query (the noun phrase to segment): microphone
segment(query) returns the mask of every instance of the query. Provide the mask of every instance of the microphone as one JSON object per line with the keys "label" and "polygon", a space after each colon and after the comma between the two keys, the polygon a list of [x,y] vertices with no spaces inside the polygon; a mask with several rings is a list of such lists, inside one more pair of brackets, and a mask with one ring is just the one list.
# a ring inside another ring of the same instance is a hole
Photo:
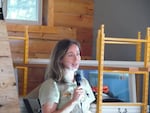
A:
{"label": "microphone", "polygon": [[[76,72],[75,79],[77,83],[77,86],[80,86],[81,84],[81,76],[78,72],[77,74]],[[80,104],[82,112],[83,112],[82,103],[84,98],[80,98]]]}
{"label": "microphone", "polygon": [[80,86],[81,84],[81,76],[78,72],[75,76],[75,79],[77,83],[77,86]]}
{"label": "microphone", "polygon": [[0,0],[0,20],[4,20],[2,7],[2,1]]}

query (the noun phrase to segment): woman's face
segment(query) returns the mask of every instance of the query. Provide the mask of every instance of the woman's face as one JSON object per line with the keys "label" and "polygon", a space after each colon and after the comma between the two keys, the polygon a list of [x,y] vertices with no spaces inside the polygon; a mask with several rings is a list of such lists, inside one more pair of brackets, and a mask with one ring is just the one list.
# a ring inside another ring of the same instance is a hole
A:
{"label": "woman's face", "polygon": [[79,67],[80,61],[81,59],[79,47],[76,45],[74,44],[70,46],[68,50],[64,56],[62,60],[62,62],[65,68],[70,70],[77,71],[77,70]]}

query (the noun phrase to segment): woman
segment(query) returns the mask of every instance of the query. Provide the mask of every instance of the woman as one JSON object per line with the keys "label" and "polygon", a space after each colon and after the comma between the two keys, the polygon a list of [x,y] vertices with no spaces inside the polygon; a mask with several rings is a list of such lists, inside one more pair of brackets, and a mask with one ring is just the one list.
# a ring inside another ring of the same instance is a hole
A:
{"label": "woman", "polygon": [[89,109],[90,105],[95,99],[94,95],[88,82],[83,76],[80,83],[80,86],[77,86],[77,83],[75,79],[76,73],[77,69],[78,70],[81,58],[80,53],[80,45],[77,41],[68,39],[65,39],[58,42],[53,50],[53,51],[50,58],[50,62],[47,68],[46,75],[45,75],[47,80],[41,85],[39,92],[39,98],[42,110],[42,113],[90,113]]}

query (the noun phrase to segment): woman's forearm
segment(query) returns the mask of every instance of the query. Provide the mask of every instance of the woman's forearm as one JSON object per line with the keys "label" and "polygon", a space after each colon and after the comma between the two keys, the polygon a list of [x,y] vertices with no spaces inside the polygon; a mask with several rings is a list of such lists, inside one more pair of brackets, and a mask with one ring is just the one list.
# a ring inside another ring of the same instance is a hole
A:
{"label": "woman's forearm", "polygon": [[77,103],[76,101],[70,100],[69,102],[60,109],[55,112],[52,113],[70,113],[73,109]]}

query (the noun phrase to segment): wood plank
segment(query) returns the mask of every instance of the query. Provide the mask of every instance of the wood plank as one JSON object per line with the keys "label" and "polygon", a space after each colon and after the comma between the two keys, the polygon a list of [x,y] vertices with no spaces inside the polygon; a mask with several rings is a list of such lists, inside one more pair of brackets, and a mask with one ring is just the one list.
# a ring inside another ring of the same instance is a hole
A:
{"label": "wood plank", "polygon": [[[29,57],[32,58],[48,58],[52,49],[57,42],[58,41],[62,39],[67,38],[76,39],[76,29],[67,28],[65,27],[60,27],[63,28],[58,30],[58,34],[41,33],[29,33],[29,39],[30,37],[29,44]],[[16,58],[23,58],[24,48],[24,40],[21,40],[11,39],[9,40],[12,54],[13,59]],[[9,32],[9,35],[18,36],[16,37],[20,36],[19,37],[24,35],[24,33],[22,32]]]}
{"label": "wood plank", "polygon": [[[30,48],[29,53],[29,57],[32,58],[48,58],[51,51],[53,47],[56,43],[58,41],[54,40],[30,40],[29,47]],[[23,58],[24,45],[22,40],[11,40],[10,43],[13,60],[15,58]],[[92,49],[92,45],[89,43],[83,43],[81,46],[81,48],[82,58],[89,59],[90,59],[92,58],[88,56],[91,56],[92,52],[91,53]],[[39,43],[40,46],[36,47]],[[85,51],[85,50],[89,50],[90,51]],[[34,47],[34,49],[31,48]],[[51,45],[48,44],[53,44]]]}
{"label": "wood plank", "polygon": [[[12,59],[10,57],[4,56],[2,57],[1,55],[0,59],[0,63],[1,61],[0,66],[0,70],[1,68],[0,73],[3,74],[9,75],[11,73],[15,73],[13,71],[12,64],[9,63],[12,63]],[[4,77],[6,77],[5,75]],[[1,78],[2,80],[2,77]]]}
{"label": "wood plank", "polygon": [[29,47],[30,53],[46,53],[50,54],[51,51],[54,47],[58,41],[50,41],[36,40],[32,41],[34,40],[31,40],[30,43]]}
{"label": "wood plank", "polygon": [[93,0],[56,0],[55,3],[54,15],[55,23],[54,21],[56,27],[57,26],[70,26],[78,28],[93,28],[94,6]]}
{"label": "wood plank", "polygon": [[[0,50],[3,50],[1,51],[8,50],[8,55],[6,52],[0,52],[2,53],[2,54],[1,53],[0,60],[0,113],[18,113],[20,112],[19,105],[18,93],[15,79],[13,65],[12,66],[12,61],[10,51],[9,44],[5,41],[8,40],[7,35],[6,25],[5,25],[4,21],[1,21],[0,19],[0,29],[2,30],[0,34],[0,38],[2,39],[6,39],[6,40],[0,40],[0,46],[1,46],[0,48],[5,48]],[[5,54],[4,55],[3,57],[2,55],[3,53]]]}
{"label": "wood plank", "polygon": [[0,57],[3,56],[10,56],[10,52],[9,43],[8,41],[1,41],[1,43],[0,47],[1,45],[0,50]]}
{"label": "wood plank", "polygon": [[[76,30],[75,28],[65,27],[60,27],[57,29],[57,33],[51,33],[39,32],[35,32],[31,30],[30,32],[29,30],[29,36],[30,40],[32,38],[37,39],[52,40],[60,40],[64,38],[70,37],[71,38],[76,39]],[[24,30],[20,30],[19,32],[19,28],[15,28],[14,29],[15,25],[11,25],[12,28],[9,28],[9,26],[7,27],[9,31],[8,30],[8,35],[11,36],[19,36],[23,37],[24,35]]]}
{"label": "wood plank", "polygon": [[[57,33],[57,28],[55,27],[40,25],[42,26],[38,25],[28,25],[28,30],[29,32],[33,32],[37,33],[35,32],[46,33]],[[7,22],[7,27],[8,31],[20,31],[24,32],[25,30],[25,25],[17,24],[8,24]]]}
{"label": "wood plank", "polygon": [[8,39],[4,37],[7,37],[6,30],[7,29],[2,28],[6,25],[5,24],[4,22],[0,20],[0,40],[6,40]]}
{"label": "wood plank", "polygon": [[74,14],[60,13],[56,12],[54,15],[55,21],[55,26],[63,26],[70,27],[68,26],[83,28],[93,28],[93,16],[89,15],[83,15],[85,14],[82,15],[78,14]]}
{"label": "wood plank", "polygon": [[93,15],[94,13],[94,4],[93,0],[83,0],[85,1],[81,0],[55,0],[55,5],[54,3],[55,8],[54,11],[57,12],[65,13],[76,14],[82,14]]}
{"label": "wood plank", "polygon": [[48,0],[48,11],[47,9],[48,13],[48,17],[47,19],[48,23],[48,26],[54,27],[54,0]]}
{"label": "wood plank", "polygon": [[12,52],[23,53],[24,51],[24,40],[9,40],[11,51]]}
{"label": "wood plank", "polygon": [[[92,44],[93,40],[93,36],[92,29],[88,29],[84,28],[85,29],[78,29],[77,32],[77,39],[80,43],[81,45],[81,56],[85,57],[86,56],[92,56],[92,51],[93,45]],[[84,51],[87,50],[89,51]]]}

